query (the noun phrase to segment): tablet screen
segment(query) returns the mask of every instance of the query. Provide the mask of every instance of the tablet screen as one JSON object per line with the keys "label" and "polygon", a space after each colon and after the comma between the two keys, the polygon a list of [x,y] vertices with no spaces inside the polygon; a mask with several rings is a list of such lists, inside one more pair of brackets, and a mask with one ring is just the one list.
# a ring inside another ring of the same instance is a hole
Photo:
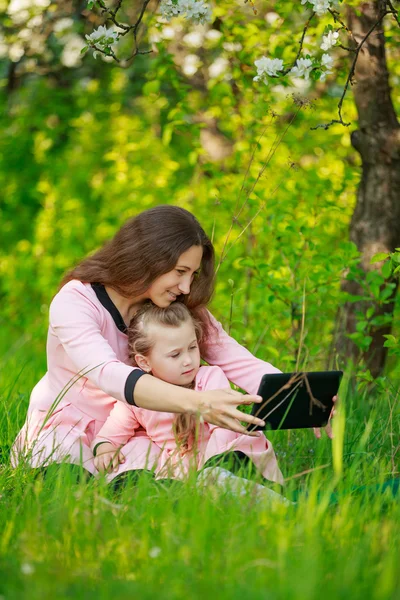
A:
{"label": "tablet screen", "polygon": [[344,371],[326,371],[322,372],[279,373],[263,375],[257,394],[263,397],[263,401],[259,404],[254,404],[252,414],[266,421],[266,428],[251,426],[251,429],[292,429],[318,427],[322,427],[327,424],[333,405],[332,398],[337,394],[342,376]]}

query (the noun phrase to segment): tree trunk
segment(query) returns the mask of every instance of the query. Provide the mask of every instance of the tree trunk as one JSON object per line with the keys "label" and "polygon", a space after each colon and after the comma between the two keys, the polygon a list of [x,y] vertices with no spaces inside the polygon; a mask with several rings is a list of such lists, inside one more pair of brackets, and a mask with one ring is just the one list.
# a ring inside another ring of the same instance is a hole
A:
{"label": "tree trunk", "polygon": [[[350,226],[350,238],[356,245],[362,256],[360,265],[366,278],[368,271],[381,268],[382,263],[369,264],[371,257],[378,252],[391,252],[400,245],[400,128],[391,99],[385,51],[385,40],[382,20],[372,32],[363,45],[356,64],[353,92],[358,114],[358,129],[351,134],[352,145],[360,154],[362,162],[362,175],[357,194],[357,202]],[[394,280],[395,286],[387,304],[371,301],[347,302],[342,310],[336,343],[336,349],[344,363],[351,358],[356,364],[361,357],[375,378],[382,372],[388,350],[382,346],[385,340],[382,335],[391,333],[392,322],[374,327],[370,333],[373,339],[368,350],[362,351],[344,334],[356,332],[357,312],[365,317],[368,306],[374,306],[375,316],[388,314],[392,319],[398,283]],[[357,14],[349,8],[348,23],[358,45],[386,10],[386,2],[380,1],[362,3]],[[342,290],[355,296],[365,296],[365,292],[360,284],[354,281],[343,280]]]}

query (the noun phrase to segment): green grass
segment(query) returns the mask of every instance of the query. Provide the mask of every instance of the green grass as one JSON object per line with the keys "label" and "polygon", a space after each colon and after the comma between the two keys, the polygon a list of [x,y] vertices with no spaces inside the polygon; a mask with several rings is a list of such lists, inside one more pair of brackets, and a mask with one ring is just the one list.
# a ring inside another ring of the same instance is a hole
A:
{"label": "green grass", "polygon": [[[184,485],[155,483],[146,476],[116,493],[102,481],[77,481],[67,467],[54,467],[44,477],[24,468],[14,470],[9,467],[9,447],[24,419],[30,390],[41,374],[42,366],[26,347],[3,360],[0,393],[0,437],[2,449],[0,462],[0,600],[58,598],[91,599],[159,597],[169,599],[215,597],[219,599],[339,599],[400,599],[400,496],[393,497],[389,489],[384,494],[374,493],[373,485],[398,476],[400,427],[399,390],[391,387],[379,396],[358,394],[349,389],[341,400],[346,414],[343,447],[339,431],[335,441],[336,463],[332,457],[332,442],[325,437],[319,441],[307,431],[275,432],[270,434],[282,471],[288,480],[284,493],[289,497],[297,496],[297,503],[292,506],[257,504],[252,497],[236,497],[226,493],[199,492],[193,480]],[[363,491],[354,489],[361,485],[373,486]]]}

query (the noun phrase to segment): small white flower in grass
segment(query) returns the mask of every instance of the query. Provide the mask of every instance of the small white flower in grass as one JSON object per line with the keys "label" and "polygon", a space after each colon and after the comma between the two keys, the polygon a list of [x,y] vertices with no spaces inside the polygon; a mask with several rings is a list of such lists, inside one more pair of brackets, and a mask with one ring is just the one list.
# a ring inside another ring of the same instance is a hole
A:
{"label": "small white flower in grass", "polygon": [[331,47],[335,46],[337,42],[339,37],[339,33],[336,31],[329,31],[329,33],[325,36],[323,36],[322,41],[320,48],[325,51],[328,51]]}
{"label": "small white flower in grass", "polygon": [[33,566],[29,563],[22,563],[21,566],[21,570],[22,574],[27,575],[31,575],[33,574],[35,570]]}
{"label": "small white flower in grass", "polygon": [[305,79],[309,79],[310,73],[312,66],[312,60],[308,58],[299,58],[296,62],[295,66],[290,70],[290,75],[294,77],[304,77]]}
{"label": "small white flower in grass", "polygon": [[277,76],[278,72],[283,70],[283,61],[280,59],[271,59],[266,57],[262,57],[254,62],[257,69],[257,75],[252,80],[257,81],[263,80],[266,85],[267,83],[266,76]]}
{"label": "small white flower in grass", "polygon": [[157,558],[161,553],[161,548],[157,547],[154,547],[149,550],[149,556],[152,558]]}

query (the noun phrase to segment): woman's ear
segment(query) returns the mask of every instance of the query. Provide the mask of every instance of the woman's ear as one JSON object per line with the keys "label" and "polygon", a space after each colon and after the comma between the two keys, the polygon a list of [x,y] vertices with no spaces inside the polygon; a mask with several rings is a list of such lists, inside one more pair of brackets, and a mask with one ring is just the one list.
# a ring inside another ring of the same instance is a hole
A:
{"label": "woman's ear", "polygon": [[148,373],[152,372],[151,371],[151,367],[149,363],[148,358],[143,355],[139,354],[134,355],[134,359],[139,368]]}

